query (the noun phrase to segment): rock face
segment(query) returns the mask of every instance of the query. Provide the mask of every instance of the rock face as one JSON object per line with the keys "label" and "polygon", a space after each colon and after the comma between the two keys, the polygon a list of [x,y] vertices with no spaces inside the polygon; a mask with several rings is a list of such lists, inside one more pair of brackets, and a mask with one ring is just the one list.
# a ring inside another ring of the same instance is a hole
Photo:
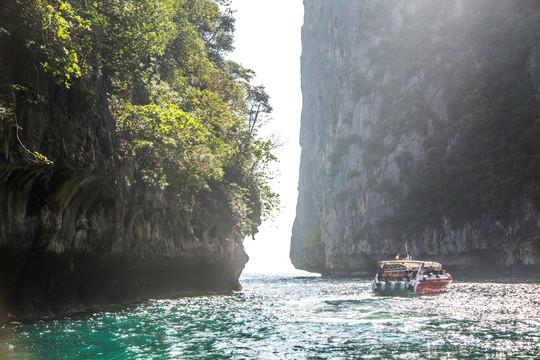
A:
{"label": "rock face", "polygon": [[[519,23],[538,24],[538,5],[530,1],[500,1],[495,8],[486,1],[469,1],[437,2],[421,0],[305,0],[305,20],[302,32],[303,51],[301,60],[303,104],[300,139],[302,149],[297,212],[293,230],[290,257],[297,268],[328,275],[373,275],[378,260],[392,258],[398,254],[440,261],[456,273],[495,274],[519,272],[537,276],[540,265],[540,218],[534,198],[538,191],[536,174],[524,180],[497,216],[488,208],[476,207],[472,199],[482,191],[493,194],[497,188],[484,190],[473,186],[461,197],[451,193],[460,211],[440,204],[435,217],[429,212],[432,206],[400,206],[398,201],[415,192],[425,197],[445,192],[459,181],[458,176],[447,175],[448,186],[425,187],[415,190],[414,173],[426,168],[426,162],[439,145],[447,162],[462,151],[464,139],[471,143],[483,141],[482,132],[474,136],[472,131],[453,130],[469,116],[469,122],[476,121],[480,106],[481,100],[470,100],[473,95],[493,88],[509,97],[514,85],[497,85],[507,79],[518,78],[530,103],[519,108],[527,109],[525,118],[533,123],[540,98],[540,50],[535,34],[519,27]],[[494,105],[505,101],[482,94],[487,111],[505,111]],[[451,169],[441,162],[432,176],[459,173],[459,164]],[[492,29],[500,27],[512,35],[503,36]],[[499,70],[492,67],[493,59],[500,59]],[[493,38],[499,38],[497,46],[492,45]],[[475,207],[468,216],[468,207]],[[399,222],[400,213],[406,221]]]}
{"label": "rock face", "polygon": [[[125,179],[130,172],[115,161],[114,146],[114,125],[100,73],[95,74],[92,85],[96,99],[87,99],[80,87],[90,85],[75,83],[70,89],[60,86],[37,70],[22,42],[13,35],[3,45],[7,51],[0,52],[0,84],[24,84],[7,91],[16,105],[12,122],[2,118],[0,129],[0,279],[0,319],[10,314],[19,317],[55,316],[101,304],[109,304],[153,297],[214,292],[225,293],[240,289],[239,278],[247,259],[241,238],[235,233],[224,199],[219,196],[190,212],[177,208],[166,192],[129,184]],[[54,164],[44,165],[29,149],[37,149],[55,159]],[[28,97],[44,99],[42,103],[28,103]]]}

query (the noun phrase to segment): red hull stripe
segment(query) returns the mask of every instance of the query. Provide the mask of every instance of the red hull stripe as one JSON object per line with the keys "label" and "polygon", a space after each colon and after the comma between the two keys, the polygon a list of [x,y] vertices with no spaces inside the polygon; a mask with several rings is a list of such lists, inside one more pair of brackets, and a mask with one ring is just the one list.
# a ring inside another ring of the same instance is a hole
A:
{"label": "red hull stripe", "polygon": [[421,280],[417,286],[416,293],[418,295],[426,295],[437,294],[445,292],[452,281],[448,279],[433,279],[431,280]]}

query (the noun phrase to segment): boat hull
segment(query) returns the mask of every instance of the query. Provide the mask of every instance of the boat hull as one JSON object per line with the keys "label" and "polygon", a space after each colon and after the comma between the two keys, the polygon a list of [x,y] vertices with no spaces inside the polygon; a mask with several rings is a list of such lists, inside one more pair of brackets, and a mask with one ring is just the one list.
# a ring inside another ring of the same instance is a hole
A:
{"label": "boat hull", "polygon": [[445,278],[443,279],[431,279],[419,280],[416,286],[415,291],[415,295],[431,295],[440,294],[446,292],[452,281],[452,279]]}
{"label": "boat hull", "polygon": [[446,292],[452,281],[452,279],[428,279],[424,280],[420,280],[416,282],[407,283],[401,282],[398,283],[390,282],[373,281],[372,286],[373,293],[383,296],[403,296],[416,295],[420,296],[441,294]]}

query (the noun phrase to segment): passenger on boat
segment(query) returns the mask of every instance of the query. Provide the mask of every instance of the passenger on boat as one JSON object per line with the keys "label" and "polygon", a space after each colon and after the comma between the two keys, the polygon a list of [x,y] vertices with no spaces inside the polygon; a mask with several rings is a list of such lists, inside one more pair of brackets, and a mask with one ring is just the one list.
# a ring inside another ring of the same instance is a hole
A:
{"label": "passenger on boat", "polygon": [[408,288],[411,290],[415,289],[414,288],[414,287],[411,283],[414,278],[414,273],[411,271],[409,271],[408,276]]}
{"label": "passenger on boat", "polygon": [[379,269],[377,273],[377,280],[379,281],[383,281],[384,279],[383,274],[381,269]]}

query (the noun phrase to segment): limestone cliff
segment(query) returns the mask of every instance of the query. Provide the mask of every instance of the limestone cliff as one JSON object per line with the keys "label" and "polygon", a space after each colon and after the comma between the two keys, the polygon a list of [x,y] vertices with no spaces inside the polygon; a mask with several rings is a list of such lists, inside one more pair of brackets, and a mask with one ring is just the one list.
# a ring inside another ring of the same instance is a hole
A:
{"label": "limestone cliff", "polygon": [[[247,259],[243,246],[244,233],[238,230],[237,223],[246,219],[235,219],[227,187],[217,185],[195,199],[190,208],[182,207],[166,186],[156,187],[134,178],[137,174],[131,161],[125,161],[119,155],[116,121],[110,111],[111,76],[107,77],[104,70],[108,64],[91,63],[92,68],[80,79],[72,80],[69,88],[60,83],[40,67],[44,60],[29,49],[28,40],[22,37],[27,23],[18,20],[21,10],[18,2],[9,1],[2,5],[0,30],[0,321],[9,314],[19,317],[55,316],[101,304],[109,304],[153,297],[214,292],[225,293],[240,289],[239,278]],[[105,32],[101,18],[101,27],[94,27],[100,37]],[[63,3],[63,11],[72,9]],[[53,162],[43,160],[43,153]],[[66,16],[60,10],[56,17]]]}
{"label": "limestone cliff", "polygon": [[540,216],[538,212],[538,132],[540,84],[539,6],[535,1],[516,1],[336,0],[305,0],[305,18],[302,33],[303,52],[301,61],[303,104],[300,139],[302,149],[297,212],[292,235],[291,258],[297,268],[329,275],[371,275],[379,259],[394,258],[397,254],[442,261],[451,270],[462,273],[474,268],[502,273],[519,269],[534,276],[540,264]]}

